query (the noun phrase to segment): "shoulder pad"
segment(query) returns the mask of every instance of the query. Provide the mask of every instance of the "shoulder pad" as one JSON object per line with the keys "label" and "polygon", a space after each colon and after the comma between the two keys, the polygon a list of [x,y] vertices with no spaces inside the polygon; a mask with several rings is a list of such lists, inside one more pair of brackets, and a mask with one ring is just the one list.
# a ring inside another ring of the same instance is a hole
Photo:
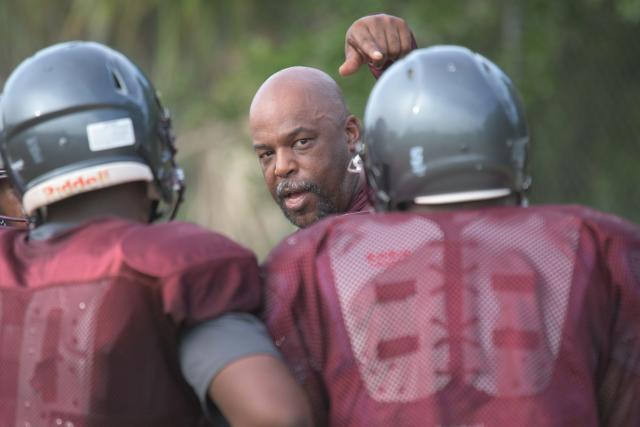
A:
{"label": "shoulder pad", "polygon": [[333,226],[344,220],[344,215],[327,218],[308,227],[296,231],[282,239],[270,252],[265,260],[265,264],[269,264],[281,259],[285,259],[289,260],[301,257],[306,257],[315,253],[322,242],[328,235]]}
{"label": "shoulder pad", "polygon": [[586,225],[602,233],[610,234],[612,237],[619,235],[636,239],[640,238],[640,227],[626,219],[610,213],[600,211],[590,207],[576,205],[563,206],[565,212],[570,212],[577,216]]}
{"label": "shoulder pad", "polygon": [[174,221],[168,223],[144,225],[133,230],[124,237],[122,244],[123,261],[135,270],[147,275],[158,277],[167,276],[202,263],[221,264],[239,260],[251,260],[256,258],[252,252],[226,237],[195,225],[187,223]]}

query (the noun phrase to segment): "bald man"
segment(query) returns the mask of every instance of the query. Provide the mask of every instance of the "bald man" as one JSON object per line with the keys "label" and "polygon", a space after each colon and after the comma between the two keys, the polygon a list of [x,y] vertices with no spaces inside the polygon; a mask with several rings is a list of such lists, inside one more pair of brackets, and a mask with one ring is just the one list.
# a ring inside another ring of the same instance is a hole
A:
{"label": "bald man", "polygon": [[327,215],[339,212],[359,211],[366,207],[367,201],[362,180],[358,173],[349,173],[347,169],[360,136],[360,126],[357,118],[349,113],[339,88],[333,79],[321,70],[305,67],[292,67],[280,71],[269,78],[261,87],[255,97],[250,110],[250,124],[254,149],[259,160],[267,187],[287,218],[298,227],[305,227]]}
{"label": "bald man", "polygon": [[[267,79],[258,90],[251,104],[249,120],[254,149],[259,161],[267,187],[287,218],[296,226],[303,228],[330,214],[362,211],[369,208],[364,179],[354,159],[356,145],[360,138],[360,122],[348,110],[339,86],[327,73],[310,67],[291,67],[277,72]],[[348,29],[345,40],[345,61],[339,69],[341,75],[353,74],[362,64],[368,64],[376,77],[392,61],[404,55],[415,47],[415,40],[405,20],[388,15],[374,15],[359,19]]]}

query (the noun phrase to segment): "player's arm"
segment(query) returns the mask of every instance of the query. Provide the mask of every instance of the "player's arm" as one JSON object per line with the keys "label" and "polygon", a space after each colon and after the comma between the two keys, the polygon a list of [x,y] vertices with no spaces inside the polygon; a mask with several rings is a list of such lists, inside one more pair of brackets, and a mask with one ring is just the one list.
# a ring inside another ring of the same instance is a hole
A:
{"label": "player's arm", "polygon": [[357,20],[347,30],[345,38],[345,61],[339,68],[339,72],[343,77],[353,74],[364,64],[368,64],[371,71],[376,78],[394,61],[406,55],[417,47],[413,33],[404,19],[386,14],[378,14],[363,17]]}
{"label": "player's arm", "polygon": [[[143,273],[156,276],[162,285],[162,300],[164,311],[180,329],[178,337],[180,366],[184,377],[196,393],[208,417],[215,421],[214,425],[226,425],[227,420],[234,426],[309,426],[309,410],[302,391],[280,361],[280,356],[264,326],[252,313],[257,313],[261,305],[263,289],[255,254],[223,236],[215,234],[191,224],[175,222],[146,228],[127,237],[123,250],[131,267]],[[158,249],[152,255],[149,250],[142,250],[140,243],[148,241],[153,237]]]}
{"label": "player's arm", "polygon": [[312,426],[309,405],[303,391],[286,368],[265,329],[258,319],[247,313],[229,313],[191,328],[181,336],[180,357],[183,373],[202,401],[207,416],[214,421],[225,419],[233,426]]}
{"label": "player's arm", "polygon": [[251,356],[240,359],[225,367],[213,380],[209,389],[209,396],[215,403],[233,426],[311,426],[311,412],[304,392],[295,381],[282,361],[274,356],[264,354]]}

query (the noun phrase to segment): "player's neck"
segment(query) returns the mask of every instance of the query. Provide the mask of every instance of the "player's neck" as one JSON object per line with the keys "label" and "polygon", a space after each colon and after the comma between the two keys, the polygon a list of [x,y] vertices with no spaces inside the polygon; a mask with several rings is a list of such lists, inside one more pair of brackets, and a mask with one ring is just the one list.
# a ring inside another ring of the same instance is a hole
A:
{"label": "player's neck", "polygon": [[147,196],[145,183],[130,183],[81,194],[48,206],[44,223],[62,222],[67,223],[81,223],[108,216],[113,216],[140,222],[148,222],[150,210],[150,202]]}

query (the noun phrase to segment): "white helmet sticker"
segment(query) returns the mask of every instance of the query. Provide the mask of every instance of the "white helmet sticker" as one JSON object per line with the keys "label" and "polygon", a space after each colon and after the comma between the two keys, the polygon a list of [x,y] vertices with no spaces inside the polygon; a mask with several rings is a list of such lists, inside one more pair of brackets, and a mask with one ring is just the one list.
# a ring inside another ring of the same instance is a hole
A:
{"label": "white helmet sticker", "polygon": [[410,149],[410,163],[412,171],[415,175],[420,176],[424,176],[426,172],[427,168],[426,164],[424,162],[423,147],[419,146],[415,146]]}
{"label": "white helmet sticker", "polygon": [[125,118],[89,124],[87,127],[87,135],[90,151],[101,151],[135,144],[135,134],[133,124],[131,118]]}

